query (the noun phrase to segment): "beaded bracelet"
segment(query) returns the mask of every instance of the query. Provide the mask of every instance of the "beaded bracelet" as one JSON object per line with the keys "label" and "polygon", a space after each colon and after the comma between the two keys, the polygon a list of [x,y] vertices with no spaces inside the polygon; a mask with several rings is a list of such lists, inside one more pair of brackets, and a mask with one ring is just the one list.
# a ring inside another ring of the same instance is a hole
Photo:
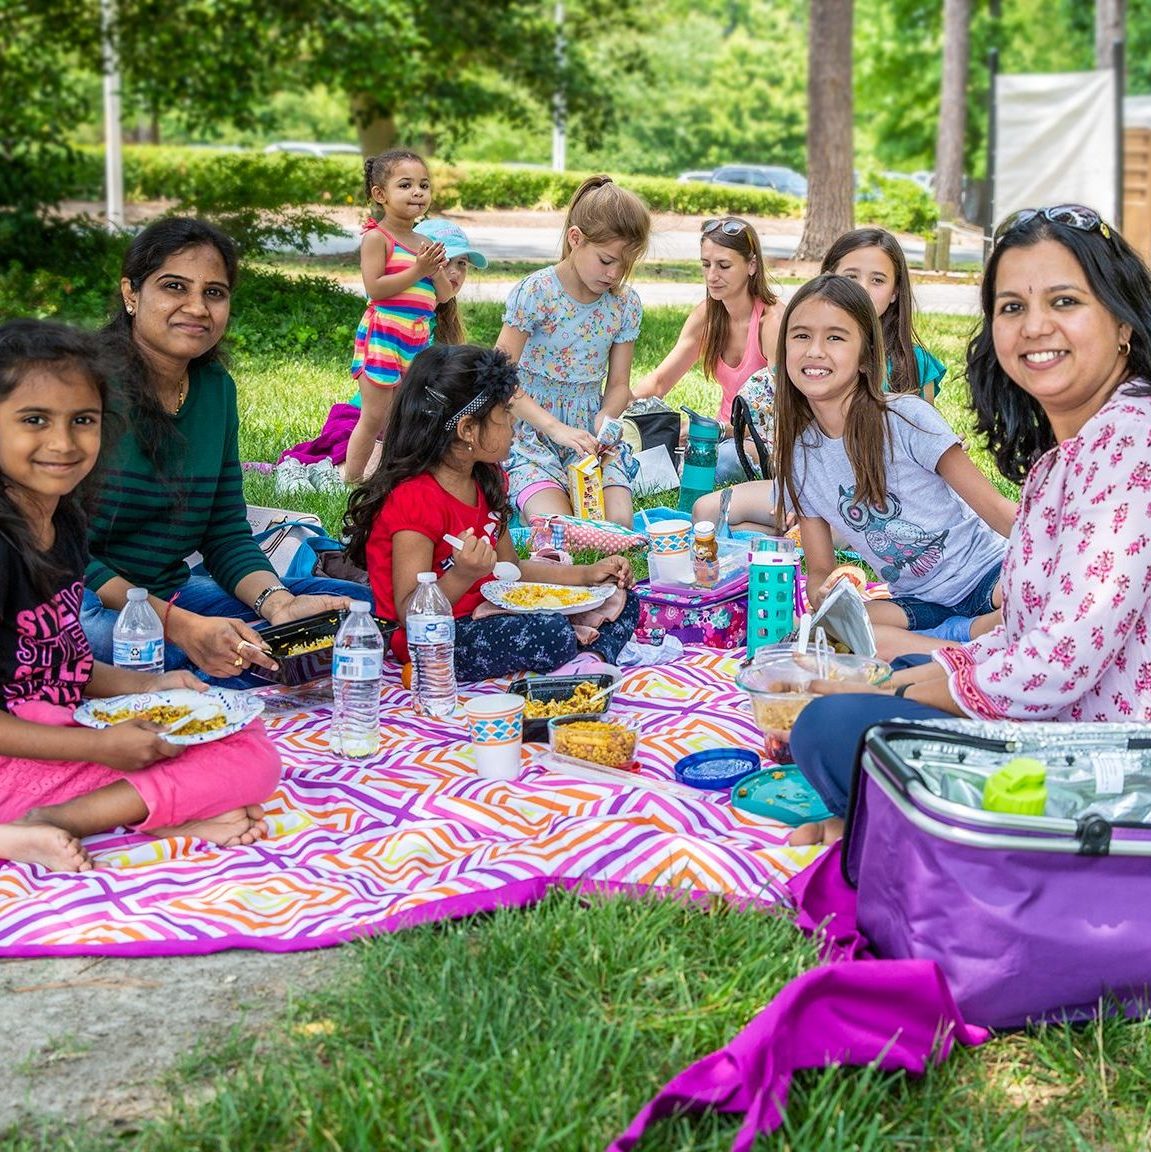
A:
{"label": "beaded bracelet", "polygon": [[177,590],[168,600],[164,609],[162,619],[162,632],[165,640],[169,639],[168,632],[168,623],[171,610],[175,603],[179,598],[181,593]]}

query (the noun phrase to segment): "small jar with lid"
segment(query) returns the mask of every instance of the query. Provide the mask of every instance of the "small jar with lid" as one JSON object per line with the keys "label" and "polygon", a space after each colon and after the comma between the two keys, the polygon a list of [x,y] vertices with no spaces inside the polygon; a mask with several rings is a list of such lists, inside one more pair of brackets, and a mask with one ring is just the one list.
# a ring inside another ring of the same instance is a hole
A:
{"label": "small jar with lid", "polygon": [[714,587],[719,581],[719,555],[714,523],[709,521],[700,521],[694,525],[692,550],[694,577],[695,584],[705,587]]}

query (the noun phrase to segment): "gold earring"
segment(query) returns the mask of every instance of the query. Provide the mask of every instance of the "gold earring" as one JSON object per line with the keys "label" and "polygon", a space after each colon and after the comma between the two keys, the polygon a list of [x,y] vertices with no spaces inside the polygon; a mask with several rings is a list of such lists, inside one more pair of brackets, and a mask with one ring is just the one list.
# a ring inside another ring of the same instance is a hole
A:
{"label": "gold earring", "polygon": [[1121,342],[1118,346],[1118,351],[1121,356],[1129,356],[1131,351],[1131,344],[1129,339]]}

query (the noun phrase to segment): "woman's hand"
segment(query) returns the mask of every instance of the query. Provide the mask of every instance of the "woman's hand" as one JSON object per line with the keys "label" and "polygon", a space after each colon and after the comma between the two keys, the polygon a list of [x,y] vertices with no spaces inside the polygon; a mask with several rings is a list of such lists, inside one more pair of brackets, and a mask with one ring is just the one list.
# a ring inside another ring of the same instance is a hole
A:
{"label": "woman's hand", "polygon": [[171,744],[164,740],[159,726],[149,721],[141,719],[124,721],[91,733],[97,747],[92,759],[119,771],[129,773],[143,769],[160,759],[178,756],[183,752],[183,746]]}
{"label": "woman's hand", "polygon": [[[346,610],[350,602],[348,597],[328,595],[309,594],[282,598],[274,603],[268,612],[267,621],[275,626],[322,613]],[[364,591],[364,599],[371,602],[372,594],[366,585]]]}
{"label": "woman's hand", "polygon": [[463,547],[452,550],[453,570],[459,573],[461,579],[466,580],[469,588],[475,581],[490,575],[497,559],[497,551],[486,537],[481,536],[477,537],[472,529],[467,529],[461,536]]}
{"label": "woman's hand", "polygon": [[[253,663],[274,670],[278,665],[267,652],[259,632],[243,621],[225,617],[206,617],[182,611],[178,616],[173,612],[169,627],[172,638],[184,651],[195,666],[211,676],[223,678],[238,675]],[[300,600],[329,600],[339,605],[343,599],[336,597],[295,597],[285,608]]]}
{"label": "woman's hand", "polygon": [[593,564],[580,566],[581,573],[586,575],[585,586],[612,582],[625,589],[632,587],[635,582],[634,573],[628,560],[622,556],[616,555],[603,558]]}

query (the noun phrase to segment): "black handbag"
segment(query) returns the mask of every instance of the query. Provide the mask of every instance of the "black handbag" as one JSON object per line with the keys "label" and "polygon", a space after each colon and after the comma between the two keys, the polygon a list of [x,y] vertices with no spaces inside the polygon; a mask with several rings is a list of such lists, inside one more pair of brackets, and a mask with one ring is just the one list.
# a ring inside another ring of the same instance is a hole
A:
{"label": "black handbag", "polygon": [[676,451],[680,444],[681,414],[655,398],[639,401],[623,414],[624,439],[636,452],[659,446],[665,446],[672,460],[676,460]]}
{"label": "black handbag", "polygon": [[[747,400],[742,395],[737,395],[732,402],[731,416],[737,456],[749,480],[764,479],[772,479],[774,475],[771,458],[771,452],[755,419]],[[749,437],[753,441],[759,464],[758,472],[748,457],[746,449],[746,441]]]}

